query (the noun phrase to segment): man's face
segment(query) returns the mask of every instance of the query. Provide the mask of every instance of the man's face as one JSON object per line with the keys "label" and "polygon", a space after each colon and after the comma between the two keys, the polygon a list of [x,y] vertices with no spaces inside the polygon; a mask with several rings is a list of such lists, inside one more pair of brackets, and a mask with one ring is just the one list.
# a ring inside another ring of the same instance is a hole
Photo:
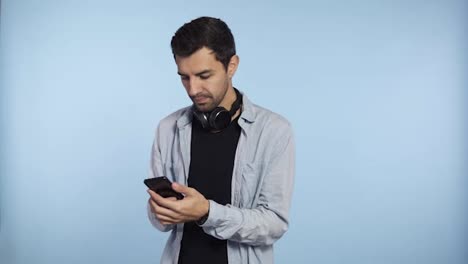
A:
{"label": "man's face", "polygon": [[210,49],[204,47],[187,57],[182,57],[176,56],[176,62],[178,70],[178,73],[181,77],[182,83],[195,106],[200,111],[205,112],[213,110],[217,106],[225,106],[225,96],[231,84],[231,79],[232,75],[230,70],[226,71],[222,63],[216,59],[214,52]]}

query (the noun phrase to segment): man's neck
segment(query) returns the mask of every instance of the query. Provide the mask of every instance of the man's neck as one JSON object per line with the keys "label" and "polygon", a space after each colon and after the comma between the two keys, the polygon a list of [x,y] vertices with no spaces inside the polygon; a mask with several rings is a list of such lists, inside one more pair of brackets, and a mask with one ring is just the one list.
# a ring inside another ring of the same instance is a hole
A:
{"label": "man's neck", "polygon": [[219,105],[230,111],[232,105],[236,99],[236,93],[232,85],[230,85],[222,101]]}
{"label": "man's neck", "polygon": [[[232,85],[230,85],[226,93],[225,97],[223,101],[219,106],[221,106],[225,108],[226,110],[230,111],[234,102],[237,100],[237,94]],[[235,119],[240,114],[241,110],[241,108],[239,108],[232,116],[231,121]]]}

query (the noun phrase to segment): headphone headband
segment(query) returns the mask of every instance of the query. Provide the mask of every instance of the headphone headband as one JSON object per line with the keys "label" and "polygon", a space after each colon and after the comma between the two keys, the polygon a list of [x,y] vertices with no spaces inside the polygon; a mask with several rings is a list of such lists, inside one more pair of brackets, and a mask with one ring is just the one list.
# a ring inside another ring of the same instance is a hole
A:
{"label": "headphone headband", "polygon": [[231,106],[231,110],[229,112],[232,118],[234,115],[241,106],[242,104],[242,94],[235,88],[233,88],[236,94],[236,99]]}

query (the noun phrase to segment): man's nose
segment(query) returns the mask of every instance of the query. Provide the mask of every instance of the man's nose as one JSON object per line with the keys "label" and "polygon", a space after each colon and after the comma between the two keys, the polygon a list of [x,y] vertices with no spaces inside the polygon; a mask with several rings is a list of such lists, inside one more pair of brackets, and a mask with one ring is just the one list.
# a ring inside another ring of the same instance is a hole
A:
{"label": "man's nose", "polygon": [[191,79],[188,81],[188,86],[187,88],[189,96],[194,96],[198,94],[202,90],[201,88],[201,84],[197,77],[193,78],[189,78]]}

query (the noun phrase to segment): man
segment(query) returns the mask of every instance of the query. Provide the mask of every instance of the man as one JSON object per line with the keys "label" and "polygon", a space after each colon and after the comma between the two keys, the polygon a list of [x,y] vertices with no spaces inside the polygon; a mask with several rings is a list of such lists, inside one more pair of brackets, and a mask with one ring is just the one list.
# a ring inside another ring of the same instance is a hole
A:
{"label": "man", "polygon": [[288,227],[288,217],[294,177],[294,145],[291,127],[283,117],[250,102],[246,96],[233,87],[232,80],[239,64],[239,58],[236,54],[233,35],[227,25],[219,19],[202,17],[181,26],[172,38],[171,47],[182,83],[194,105],[176,111],[162,120],[158,127],[152,151],[150,177],[167,176],[173,183],[171,188],[184,195],[184,199],[164,198],[149,189],[148,214],[151,222],[158,230],[171,232],[162,256],[161,263],[273,263],[273,243],[285,233]]}

